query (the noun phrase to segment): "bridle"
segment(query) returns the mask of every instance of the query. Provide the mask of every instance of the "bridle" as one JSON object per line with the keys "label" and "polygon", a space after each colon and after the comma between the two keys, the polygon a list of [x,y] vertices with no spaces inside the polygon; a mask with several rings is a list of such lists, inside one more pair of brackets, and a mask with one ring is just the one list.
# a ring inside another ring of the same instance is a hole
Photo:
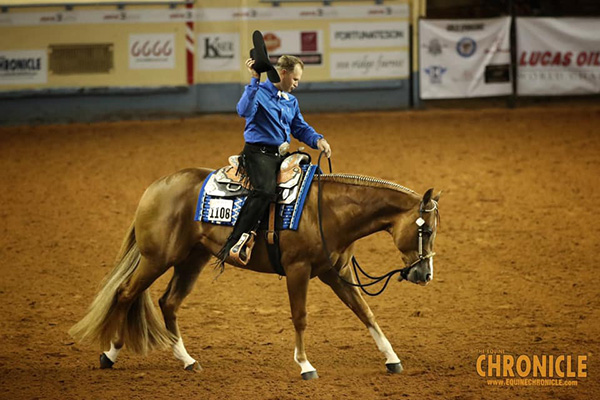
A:
{"label": "bridle", "polygon": [[[318,167],[317,179],[318,183],[318,222],[323,249],[331,269],[335,271],[341,281],[350,286],[358,287],[366,294],[370,296],[376,296],[383,293],[393,275],[400,274],[402,280],[407,280],[411,270],[425,260],[431,259],[435,256],[435,252],[424,253],[423,237],[426,235],[431,236],[434,232],[423,218],[424,214],[436,211],[436,221],[439,220],[439,214],[437,202],[432,199],[433,207],[427,210],[422,200],[419,209],[419,217],[415,222],[418,226],[418,258],[409,265],[403,268],[393,270],[381,276],[377,277],[372,276],[363,270],[354,256],[351,258],[355,276],[358,283],[351,282],[342,277],[333,265],[325,238],[322,222],[322,196],[321,177],[322,171],[320,167],[322,155],[325,153],[322,151],[319,156],[317,165]],[[365,288],[379,283],[385,281],[382,288],[376,292],[370,292]],[[368,283],[361,283],[358,271],[372,281]],[[329,169],[331,174],[332,170],[331,159],[328,158]]]}
{"label": "bridle", "polygon": [[436,212],[436,219],[439,219],[438,205],[436,200],[430,199],[434,206],[430,209],[425,209],[425,205],[422,200],[419,209],[419,217],[416,221],[418,228],[418,259],[405,268],[401,269],[400,274],[403,280],[408,280],[408,276],[412,269],[422,262],[429,259],[433,259],[436,253],[434,252],[429,252],[424,255],[423,248],[424,250],[423,241],[423,236],[426,235],[430,237],[434,232],[422,217],[424,213]]}

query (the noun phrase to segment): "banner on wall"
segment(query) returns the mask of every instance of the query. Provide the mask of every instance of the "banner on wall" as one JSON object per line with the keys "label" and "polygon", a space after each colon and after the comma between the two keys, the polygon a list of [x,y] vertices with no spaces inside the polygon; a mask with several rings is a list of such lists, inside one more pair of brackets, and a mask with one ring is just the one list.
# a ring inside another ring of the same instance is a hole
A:
{"label": "banner on wall", "polygon": [[227,71],[240,69],[240,33],[203,33],[198,35],[198,70],[203,71]]}
{"label": "banner on wall", "polygon": [[175,34],[131,34],[129,37],[129,69],[171,69],[175,68]]}
{"label": "banner on wall", "polygon": [[517,18],[517,94],[522,95],[575,95],[600,93],[600,18]]}
{"label": "banner on wall", "polygon": [[510,49],[509,45],[510,17],[503,18],[463,20],[429,20],[421,19],[419,23],[420,37],[420,90],[422,99],[464,98],[506,95],[513,93],[510,74]]}
{"label": "banner on wall", "polygon": [[329,46],[332,48],[368,48],[391,47],[399,47],[408,46],[408,21],[383,21],[379,22],[359,23],[330,23],[330,37]]}
{"label": "banner on wall", "polygon": [[276,63],[278,58],[282,55],[293,55],[300,58],[306,65],[322,65],[323,61],[323,34],[321,30],[287,30],[283,31],[268,31],[262,32],[271,63]]}
{"label": "banner on wall", "polygon": [[105,10],[75,9],[63,11],[21,12],[0,13],[0,27],[11,26],[37,26],[83,24],[115,24],[185,22],[191,21],[206,22],[249,21],[287,21],[341,19],[366,19],[409,18],[409,4],[387,5],[368,5],[305,7],[258,7],[254,8],[240,7],[221,8],[205,7],[196,4],[196,8],[190,9],[177,7],[173,9],[115,9]]}
{"label": "banner on wall", "polygon": [[14,51],[0,51],[0,85],[31,84],[43,84],[47,83],[47,75],[48,67],[46,50],[16,50]]}
{"label": "banner on wall", "polygon": [[383,51],[381,52],[360,52],[332,53],[330,57],[330,68],[331,78],[335,80],[342,79],[359,79],[366,80],[376,78],[407,78],[409,71],[408,51]]}

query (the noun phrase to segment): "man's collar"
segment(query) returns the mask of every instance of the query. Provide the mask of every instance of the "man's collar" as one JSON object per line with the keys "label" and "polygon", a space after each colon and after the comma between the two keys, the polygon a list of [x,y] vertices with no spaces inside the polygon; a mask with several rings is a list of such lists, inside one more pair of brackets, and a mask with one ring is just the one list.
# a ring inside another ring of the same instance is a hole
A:
{"label": "man's collar", "polygon": [[274,96],[282,97],[286,100],[289,100],[289,94],[283,91],[280,91],[271,81],[267,79],[265,83],[268,89],[272,94]]}

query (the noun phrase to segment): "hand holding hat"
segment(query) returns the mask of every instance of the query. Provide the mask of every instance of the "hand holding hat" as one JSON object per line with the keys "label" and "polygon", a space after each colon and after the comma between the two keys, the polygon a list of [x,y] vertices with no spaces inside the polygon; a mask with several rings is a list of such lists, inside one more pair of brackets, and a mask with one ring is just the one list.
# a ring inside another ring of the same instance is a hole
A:
{"label": "hand holding hat", "polygon": [[273,83],[280,82],[280,78],[278,72],[271,64],[268,56],[267,51],[262,33],[256,29],[253,34],[253,42],[254,48],[250,50],[250,57],[255,61],[252,67],[255,71],[259,74],[263,72],[267,72],[268,79]]}

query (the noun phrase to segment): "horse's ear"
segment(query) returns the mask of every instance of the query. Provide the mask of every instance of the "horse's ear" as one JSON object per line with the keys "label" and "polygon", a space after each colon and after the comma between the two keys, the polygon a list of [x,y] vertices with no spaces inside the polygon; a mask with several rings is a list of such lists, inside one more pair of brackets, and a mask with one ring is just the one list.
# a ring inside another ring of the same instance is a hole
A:
{"label": "horse's ear", "polygon": [[439,200],[443,191],[441,189],[433,198],[433,199],[435,202],[439,202]]}
{"label": "horse's ear", "polygon": [[433,191],[435,189],[431,188],[427,190],[423,197],[423,205],[427,205],[430,201],[432,197]]}

